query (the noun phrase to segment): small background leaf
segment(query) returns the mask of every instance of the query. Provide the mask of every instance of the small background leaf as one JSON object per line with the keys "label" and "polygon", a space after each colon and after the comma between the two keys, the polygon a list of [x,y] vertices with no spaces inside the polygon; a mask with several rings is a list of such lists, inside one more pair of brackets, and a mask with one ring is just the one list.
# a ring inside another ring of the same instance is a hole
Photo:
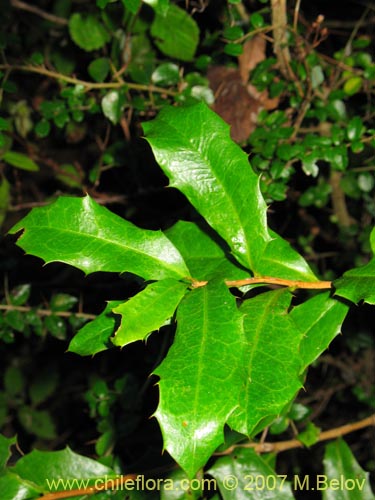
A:
{"label": "small background leaf", "polygon": [[8,151],[3,155],[2,160],[11,165],[22,170],[33,171],[38,171],[39,169],[38,165],[34,161],[24,154],[12,151]]}
{"label": "small background leaf", "polygon": [[106,306],[103,312],[97,316],[94,320],[82,327],[70,342],[68,351],[73,352],[82,356],[93,355],[107,349],[111,346],[110,339],[114,332],[118,321],[112,311],[112,309],[121,304],[124,301],[109,301]]}
{"label": "small background leaf", "polygon": [[132,272],[146,279],[159,279],[170,277],[179,279],[188,277],[189,272],[180,254],[168,239],[159,231],[144,230],[137,227],[101,206],[88,196],[83,198],[61,197],[51,205],[34,209],[9,232],[13,234],[23,229],[25,230],[16,243],[26,251],[44,259],[46,263],[57,261],[68,263],[88,273],[100,271],[115,272]]}
{"label": "small background leaf", "polygon": [[263,428],[271,421],[280,414],[286,405],[290,402],[302,385],[299,379],[300,364],[299,347],[302,336],[294,326],[287,313],[291,300],[290,290],[282,289],[264,293],[244,302],[240,308],[244,318],[244,348],[242,356],[242,364],[245,374],[238,407],[230,417],[228,423],[233,430],[250,436],[254,431],[259,432],[259,424]]}
{"label": "small background leaf", "polygon": [[190,61],[193,59],[199,39],[199,30],[197,25],[193,18],[186,12],[175,5],[171,4],[165,13],[159,13],[159,10],[156,11],[155,18],[151,26],[151,33],[154,38],[156,46],[167,56],[184,61]]}

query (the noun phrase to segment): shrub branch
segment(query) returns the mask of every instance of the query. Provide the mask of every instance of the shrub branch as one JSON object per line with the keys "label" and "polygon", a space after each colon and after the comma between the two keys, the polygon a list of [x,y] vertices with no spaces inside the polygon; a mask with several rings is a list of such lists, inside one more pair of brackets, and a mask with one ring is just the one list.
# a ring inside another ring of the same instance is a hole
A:
{"label": "shrub branch", "polygon": [[[247,443],[233,445],[224,451],[215,453],[215,455],[229,455],[237,448],[253,448],[257,454],[274,452],[276,453],[292,449],[305,447],[303,443],[297,439],[275,442],[269,442]],[[321,432],[316,443],[338,438],[345,435],[368,427],[375,426],[375,414],[373,414],[368,417],[359,421]]]}

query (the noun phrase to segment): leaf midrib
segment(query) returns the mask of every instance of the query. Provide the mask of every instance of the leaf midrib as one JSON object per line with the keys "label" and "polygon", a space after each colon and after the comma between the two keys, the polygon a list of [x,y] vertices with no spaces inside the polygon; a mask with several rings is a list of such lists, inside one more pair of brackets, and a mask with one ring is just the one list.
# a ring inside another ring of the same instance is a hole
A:
{"label": "leaf midrib", "polygon": [[[59,232],[70,234],[81,237],[86,238],[91,238],[99,241],[104,244],[108,244],[113,245],[123,250],[131,251],[154,261],[160,266],[161,265],[165,268],[174,270],[175,266],[173,264],[169,265],[166,265],[165,261],[161,260],[154,256],[146,253],[136,248],[129,246],[122,245],[122,244],[115,241],[96,236],[90,233],[83,232],[66,229],[62,229],[51,226],[35,226],[36,230],[53,230]],[[30,227],[26,229],[24,228],[25,233]],[[181,272],[177,273],[182,277]],[[35,238],[32,239],[35,241]]]}

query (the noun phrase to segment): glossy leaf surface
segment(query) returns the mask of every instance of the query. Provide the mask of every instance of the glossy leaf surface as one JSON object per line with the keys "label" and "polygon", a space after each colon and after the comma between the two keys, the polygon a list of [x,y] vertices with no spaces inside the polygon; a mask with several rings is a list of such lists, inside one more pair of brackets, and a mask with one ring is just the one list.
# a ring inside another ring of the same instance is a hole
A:
{"label": "glossy leaf surface", "polygon": [[0,471],[5,468],[7,462],[11,454],[10,449],[13,444],[15,444],[16,440],[15,437],[11,438],[7,438],[4,436],[0,434]]}
{"label": "glossy leaf surface", "polygon": [[155,45],[165,54],[171,57],[184,61],[192,61],[199,39],[199,30],[195,20],[191,17],[182,9],[175,5],[171,4],[165,11],[160,11],[156,7],[154,20],[151,26],[151,33],[154,38]]}
{"label": "glossy leaf surface", "polygon": [[74,266],[88,274],[96,271],[119,272],[131,272],[147,279],[160,279],[171,277],[179,279],[188,276],[188,270],[179,252],[161,232],[140,229],[96,203],[91,197],[87,196],[82,198],[61,197],[51,205],[34,209],[9,232],[14,234],[24,228],[24,232],[17,243],[26,251],[42,258],[48,263],[55,261],[65,262]]}
{"label": "glossy leaf surface", "polygon": [[289,290],[282,289],[263,293],[247,301],[239,308],[244,318],[244,347],[240,363],[244,372],[244,384],[240,393],[239,406],[231,416],[228,422],[231,428],[243,434],[250,435],[262,420],[270,421],[280,414],[283,409],[301,387],[301,383],[298,376],[300,368],[299,349],[301,334],[294,326],[287,313],[292,297]]}
{"label": "glossy leaf surface", "polygon": [[210,284],[205,287],[193,290],[182,300],[177,312],[177,329],[174,343],[161,365],[156,369],[155,374],[159,376],[160,402],[155,415],[161,427],[164,439],[164,446],[190,476],[194,475],[198,468],[204,465],[214,450],[223,440],[223,428],[226,421],[238,403],[238,392],[242,382],[240,362],[242,349],[241,338],[242,323],[233,297],[224,284]]}
{"label": "glossy leaf surface", "polygon": [[111,345],[110,338],[114,332],[118,322],[115,315],[112,313],[112,309],[124,302],[122,301],[109,301],[106,306],[103,312],[100,314],[92,321],[82,327],[71,341],[68,350],[82,356],[92,355],[105,350]]}
{"label": "glossy leaf surface", "polygon": [[[373,257],[368,264],[348,271],[340,278],[333,283],[336,290],[336,294],[349,300],[357,304],[361,300],[373,305],[375,304],[375,257]],[[374,255],[375,255],[375,227],[371,233],[370,240],[371,248]]]}
{"label": "glossy leaf surface", "polygon": [[283,240],[269,231],[267,227],[266,205],[260,191],[258,177],[252,170],[246,154],[229,138],[229,126],[204,104],[203,103],[183,108],[164,108],[156,119],[143,124],[147,139],[151,146],[158,162],[170,180],[170,184],[183,192],[198,211],[204,216],[207,221],[228,243],[234,255],[242,265],[251,270],[257,275],[263,275],[270,272],[270,262],[272,262],[272,271],[277,272],[280,277],[312,280],[316,279],[306,262]]}
{"label": "glossy leaf surface", "polygon": [[168,279],[150,284],[147,288],[130,299],[126,302],[114,307],[113,312],[121,315],[121,324],[112,340],[113,344],[117,346],[123,346],[138,340],[145,340],[150,333],[160,328],[166,321],[172,317],[177,306],[186,292],[188,285],[171,279]]}
{"label": "glossy leaf surface", "polygon": [[323,463],[324,463],[324,472],[322,488],[323,494],[323,500],[374,500],[375,496],[371,490],[369,474],[362,469],[353,455],[349,447],[344,440],[340,439],[330,443],[326,447]]}
{"label": "glossy leaf surface", "polygon": [[285,480],[286,476],[277,475],[276,473],[263,458],[257,455],[254,450],[250,449],[239,448],[233,454],[219,458],[207,472],[216,479],[223,500],[294,500],[290,483]]}
{"label": "glossy leaf surface", "polygon": [[335,337],[340,333],[342,324],[349,309],[348,305],[343,302],[330,298],[329,292],[325,293],[320,293],[294,308],[290,314],[292,320],[303,335],[300,343],[301,371],[303,371],[324,352]]}

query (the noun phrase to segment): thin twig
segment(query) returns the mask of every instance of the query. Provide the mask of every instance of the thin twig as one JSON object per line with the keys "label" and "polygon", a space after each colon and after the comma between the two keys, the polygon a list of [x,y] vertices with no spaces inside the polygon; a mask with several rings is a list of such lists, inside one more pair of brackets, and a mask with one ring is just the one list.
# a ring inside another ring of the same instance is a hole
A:
{"label": "thin twig", "polygon": [[20,65],[0,64],[0,70],[5,70],[27,72],[34,73],[46,76],[56,80],[59,80],[76,85],[82,85],[86,90],[101,89],[116,89],[124,87],[134,90],[149,92],[154,92],[171,96],[178,94],[174,91],[162,88],[152,85],[137,84],[137,83],[122,81],[98,83],[94,82],[90,82],[49,70],[42,66]]}
{"label": "thin twig", "polygon": [[39,309],[34,307],[28,306],[17,306],[9,304],[0,304],[0,310],[9,311],[29,312],[31,311],[35,312],[38,316],[49,316],[53,315],[67,318],[73,316],[73,315],[80,318],[84,319],[93,320],[98,316],[92,314],[75,312],[67,311],[55,311],[44,309]]}
{"label": "thin twig", "polygon": [[[238,287],[255,284],[276,285],[290,287],[294,288],[309,289],[329,289],[333,286],[331,281],[322,281],[308,282],[296,280],[292,280],[272,277],[253,277],[240,280],[226,280],[225,283],[228,287]],[[208,284],[208,281],[192,281],[192,288],[197,288],[202,287]]]}
{"label": "thin twig", "polygon": [[64,18],[54,15],[44,11],[36,6],[30,5],[20,0],[11,0],[11,6],[18,9],[30,12],[39,16],[46,20],[56,24],[64,25],[68,25],[68,20]]}
{"label": "thin twig", "polygon": [[[277,453],[291,449],[304,447],[304,444],[300,441],[296,439],[276,442],[252,443],[237,444],[233,445],[224,451],[215,453],[214,455],[228,455],[238,448],[251,448],[255,450],[255,452],[259,454],[264,453]],[[337,438],[342,436],[367,427],[375,426],[375,414],[372,415],[362,420],[325,431],[321,432],[317,440],[319,442]]]}
{"label": "thin twig", "polygon": [[293,28],[294,31],[297,32],[298,22],[300,6],[301,0],[296,0],[295,8],[294,11]]}

